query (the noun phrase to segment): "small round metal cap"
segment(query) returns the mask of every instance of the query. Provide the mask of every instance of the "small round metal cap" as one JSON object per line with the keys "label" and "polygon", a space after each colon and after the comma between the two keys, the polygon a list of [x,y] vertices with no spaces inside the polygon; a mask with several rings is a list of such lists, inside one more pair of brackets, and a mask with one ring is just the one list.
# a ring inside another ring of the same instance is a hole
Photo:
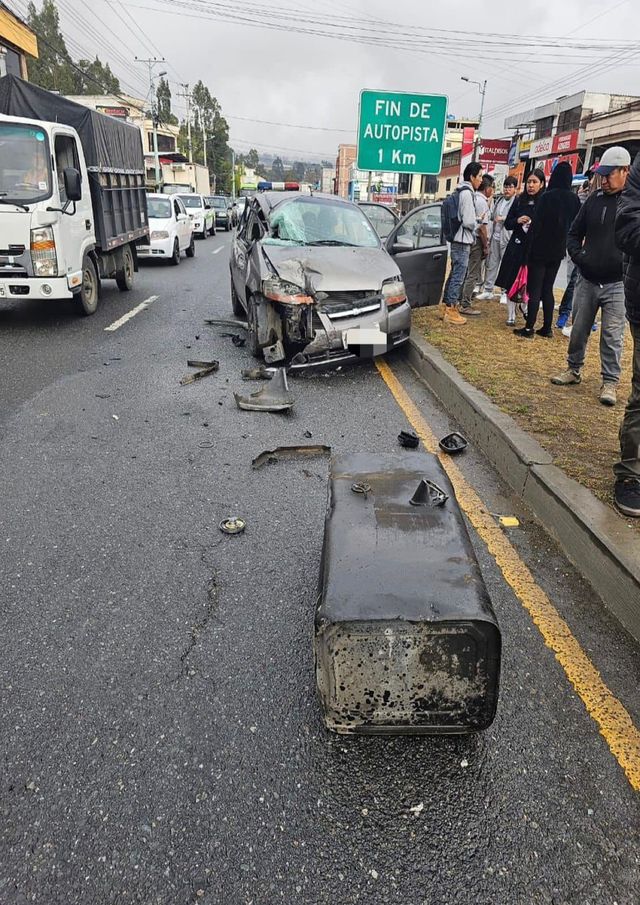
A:
{"label": "small round metal cap", "polygon": [[224,533],[234,535],[243,533],[246,527],[246,522],[242,518],[232,517],[223,520],[219,526],[220,530]]}

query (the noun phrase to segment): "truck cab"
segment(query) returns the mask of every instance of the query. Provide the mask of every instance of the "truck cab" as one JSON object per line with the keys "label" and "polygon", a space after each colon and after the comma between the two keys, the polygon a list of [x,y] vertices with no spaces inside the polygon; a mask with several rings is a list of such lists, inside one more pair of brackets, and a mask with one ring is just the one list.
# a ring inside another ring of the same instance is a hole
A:
{"label": "truck cab", "polygon": [[[0,299],[27,297],[59,299],[73,297],[78,300],[80,313],[91,314],[97,309],[101,279],[113,278],[123,292],[131,288],[136,265],[136,244],[148,236],[143,154],[138,130],[18,80],[17,90],[30,93],[52,119],[0,113]],[[14,97],[9,86],[0,84],[0,109],[25,105],[21,95]],[[127,143],[121,161],[116,158],[117,149]],[[75,128],[63,119],[74,121],[82,131],[83,139]],[[60,120],[52,120],[59,106]],[[128,129],[122,142],[122,128]],[[14,78],[7,76],[0,83]]]}

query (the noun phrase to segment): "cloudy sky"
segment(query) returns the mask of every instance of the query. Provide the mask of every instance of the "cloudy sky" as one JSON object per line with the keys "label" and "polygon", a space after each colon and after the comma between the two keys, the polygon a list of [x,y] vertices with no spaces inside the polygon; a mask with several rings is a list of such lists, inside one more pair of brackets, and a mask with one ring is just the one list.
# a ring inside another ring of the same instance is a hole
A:
{"label": "cloudy sky", "polygon": [[[461,82],[461,76],[486,82],[484,137],[505,136],[505,116],[583,89],[640,96],[640,6],[636,0],[540,0],[524,4],[495,0],[489,4],[460,0],[253,0],[93,0],[90,17],[84,0],[57,0],[63,31],[74,58],[96,54],[110,62],[124,89],[143,97],[148,70],[133,57],[165,56],[169,79],[175,96],[180,82],[204,81],[220,102],[230,125],[231,144],[240,152],[252,147],[293,157],[334,159],[338,143],[355,141],[359,92],[364,87],[448,95],[450,113],[461,116],[477,116],[481,102],[478,86]],[[17,11],[26,14],[26,0],[6,0]],[[177,115],[183,115],[185,101],[177,99]]]}

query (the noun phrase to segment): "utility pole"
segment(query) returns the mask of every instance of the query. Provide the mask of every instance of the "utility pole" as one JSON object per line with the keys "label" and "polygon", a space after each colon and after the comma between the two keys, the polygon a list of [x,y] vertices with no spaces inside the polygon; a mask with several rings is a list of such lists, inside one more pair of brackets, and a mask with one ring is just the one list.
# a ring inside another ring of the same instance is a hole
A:
{"label": "utility pole", "polygon": [[478,124],[477,137],[474,144],[473,161],[475,161],[477,157],[477,152],[481,139],[481,132],[484,106],[487,82],[486,78],[483,82],[472,80],[466,77],[461,77],[461,80],[478,86],[481,97],[481,104]]}
{"label": "utility pole", "polygon": [[231,149],[232,161],[232,203],[235,203],[236,199],[235,176],[235,152],[233,148]]}
{"label": "utility pole", "polygon": [[[154,66],[165,62],[165,58],[157,58],[141,59],[136,56],[135,61],[148,64],[150,86],[148,98],[150,97],[153,134],[153,148],[155,167],[155,187],[157,192],[160,188],[161,182],[158,143],[158,117],[157,100],[155,84]],[[166,75],[166,71],[159,72],[157,77],[162,77]]]}
{"label": "utility pole", "polygon": [[187,121],[188,143],[188,150],[189,162],[193,163],[192,143],[191,134],[191,94],[189,91],[189,83],[181,83],[181,85],[184,89],[184,93],[177,95],[186,99],[187,107]]}

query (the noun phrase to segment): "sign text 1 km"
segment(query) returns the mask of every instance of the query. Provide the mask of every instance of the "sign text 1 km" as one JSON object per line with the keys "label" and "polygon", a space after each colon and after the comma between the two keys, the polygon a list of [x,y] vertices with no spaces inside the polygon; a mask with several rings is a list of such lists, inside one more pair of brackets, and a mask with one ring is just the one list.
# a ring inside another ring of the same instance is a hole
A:
{"label": "sign text 1 km", "polygon": [[447,118],[447,96],[363,90],[360,96],[357,167],[366,170],[429,174],[440,173]]}

